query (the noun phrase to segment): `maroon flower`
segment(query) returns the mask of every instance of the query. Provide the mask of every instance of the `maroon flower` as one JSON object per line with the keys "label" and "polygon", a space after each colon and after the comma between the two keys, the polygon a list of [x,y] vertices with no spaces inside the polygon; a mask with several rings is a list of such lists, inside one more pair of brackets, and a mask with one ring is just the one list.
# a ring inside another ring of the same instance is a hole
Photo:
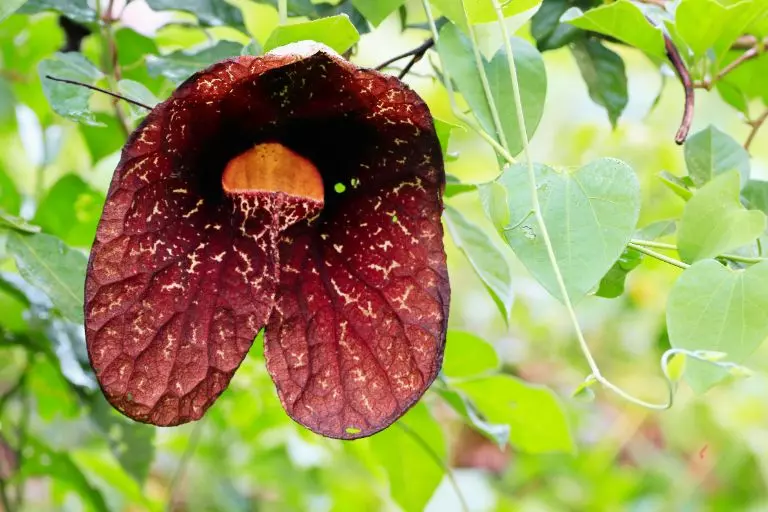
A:
{"label": "maroon flower", "polygon": [[194,75],[152,111],[126,144],[112,181],[89,262],[85,295],[86,335],[91,362],[107,399],[128,417],[157,425],[176,425],[200,418],[227,386],[258,333],[265,326],[265,357],[283,406],[291,417],[319,434],[340,438],[365,437],[390,425],[420,398],[440,370],[450,296],[440,221],[444,175],[442,157],[430,114],[424,102],[398,79],[352,65],[323,46],[299,42],[262,57],[245,56],[224,61]]}

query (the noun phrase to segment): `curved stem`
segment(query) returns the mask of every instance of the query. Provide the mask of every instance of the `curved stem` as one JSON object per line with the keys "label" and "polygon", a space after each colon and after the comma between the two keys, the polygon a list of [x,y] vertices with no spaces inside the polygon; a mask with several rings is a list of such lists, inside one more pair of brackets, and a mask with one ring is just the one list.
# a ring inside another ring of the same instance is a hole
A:
{"label": "curved stem", "polygon": [[589,365],[593,378],[605,388],[610,390],[630,402],[649,409],[662,410],[671,406],[674,387],[669,378],[666,379],[670,394],[669,400],[663,404],[656,404],[644,401],[631,395],[602,376],[598,365],[587,343],[568,292],[564,278],[557,262],[552,243],[542,212],[539,200],[535,171],[530,152],[529,141],[525,122],[517,72],[509,36],[501,6],[497,0],[492,0],[504,41],[504,45],[512,82],[518,124],[521,136],[527,166],[530,196],[531,203],[546,250],[549,261],[552,266],[559,291],[575,331],[582,352]]}
{"label": "curved stem", "polygon": [[478,72],[486,99],[489,107],[496,132],[503,148],[509,153],[509,149],[500,118],[490,87],[488,79],[478,45],[474,29],[467,12],[464,0],[460,1],[465,22],[467,26],[471,42],[476,68]]}
{"label": "curved stem", "polygon": [[678,145],[682,145],[685,141],[690,130],[693,121],[694,107],[694,97],[693,82],[682,58],[678,50],[669,36],[664,32],[663,34],[667,55],[672,65],[680,79],[684,89],[685,99],[683,117],[679,128],[675,137],[675,141]]}
{"label": "curved stem", "polygon": [[652,250],[645,246],[637,244],[638,243],[628,242],[627,246],[637,251],[659,260],[682,269],[686,269],[690,267],[690,265]]}
{"label": "curved stem", "polygon": [[[630,244],[634,246],[639,246],[649,248],[655,248],[663,250],[678,251],[677,245],[645,240],[631,239]],[[764,261],[768,261],[768,258],[762,257],[755,257],[743,256],[735,254],[721,254],[716,257],[736,262],[751,264],[755,264]],[[680,262],[676,262],[675,265],[678,267]],[[656,252],[655,254],[650,256],[656,257]]]}

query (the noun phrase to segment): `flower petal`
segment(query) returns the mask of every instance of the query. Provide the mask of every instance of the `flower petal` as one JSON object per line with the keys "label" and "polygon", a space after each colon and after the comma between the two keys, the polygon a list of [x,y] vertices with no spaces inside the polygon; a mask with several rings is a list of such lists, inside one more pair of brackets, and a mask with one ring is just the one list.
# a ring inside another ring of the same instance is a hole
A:
{"label": "flower petal", "polygon": [[438,373],[442,360],[450,296],[441,226],[443,173],[441,152],[427,108],[421,100],[399,81],[362,69],[347,80],[345,104],[360,105],[350,113],[361,120],[361,130],[375,134],[358,152],[340,164],[334,178],[346,183],[344,189],[326,209],[315,224],[295,226],[284,234],[281,246],[281,276],[277,302],[266,330],[265,349],[268,370],[275,381],[282,404],[293,418],[314,431],[335,438],[354,438],[368,436],[390,425],[421,397]]}

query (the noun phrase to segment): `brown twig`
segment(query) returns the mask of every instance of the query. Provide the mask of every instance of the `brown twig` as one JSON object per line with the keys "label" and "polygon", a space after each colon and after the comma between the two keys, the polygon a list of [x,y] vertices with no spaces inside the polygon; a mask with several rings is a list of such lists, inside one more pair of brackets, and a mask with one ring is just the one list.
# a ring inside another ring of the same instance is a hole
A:
{"label": "brown twig", "polygon": [[716,82],[720,80],[739,66],[745,62],[759,56],[763,49],[761,45],[754,45],[722,69],[720,71],[714,78],[701,80],[697,81],[693,84],[695,88],[702,88],[709,91],[714,86]]}
{"label": "brown twig", "polygon": [[144,108],[148,110],[152,110],[152,107],[140,102],[102,88],[78,81],[60,78],[49,75],[45,75],[45,78],[55,81],[83,87],[87,88],[91,90],[105,94],[117,99],[125,101],[136,106]]}
{"label": "brown twig", "polygon": [[377,70],[381,70],[395,62],[408,57],[411,57],[410,61],[400,73],[398,78],[402,79],[419,60],[421,60],[427,51],[434,46],[434,38],[429,38],[417,47],[387,60],[375,68]]}
{"label": "brown twig", "polygon": [[678,50],[675,46],[668,34],[664,33],[665,48],[668,58],[680,79],[684,89],[685,96],[683,117],[679,128],[675,136],[675,141],[678,145],[682,145],[685,141],[690,130],[693,119],[694,109],[694,95],[693,84],[689,72],[684,63]]}
{"label": "brown twig", "polygon": [[757,133],[762,126],[768,118],[768,109],[756,119],[748,122],[751,127],[750,133],[744,143],[744,149],[749,151],[751,145]]}
{"label": "brown twig", "polygon": [[738,38],[731,46],[731,50],[743,50],[751,48],[755,46],[761,45],[764,47],[768,46],[768,37],[760,41],[754,36],[750,35],[743,35]]}

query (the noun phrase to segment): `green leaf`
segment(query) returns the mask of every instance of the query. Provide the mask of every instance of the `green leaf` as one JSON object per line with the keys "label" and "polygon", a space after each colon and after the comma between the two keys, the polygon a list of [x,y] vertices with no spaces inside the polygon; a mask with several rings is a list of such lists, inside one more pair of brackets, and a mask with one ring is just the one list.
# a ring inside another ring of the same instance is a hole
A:
{"label": "green leaf", "polygon": [[120,66],[127,67],[144,60],[145,57],[150,54],[156,54],[158,50],[157,46],[153,40],[136,32],[130,28],[122,27],[114,32],[115,45],[119,50],[117,55]]}
{"label": "green leaf", "polygon": [[711,49],[714,53],[714,61],[718,62],[729,48],[751,23],[768,10],[768,6],[763,2],[744,1],[725,6],[714,0],[682,0],[675,10],[675,25],[678,33],[697,57],[703,57]]}
{"label": "green leaf", "polygon": [[748,201],[750,209],[757,209],[768,215],[768,181],[750,180],[742,191],[742,196]]}
{"label": "green leaf", "polygon": [[[146,105],[152,107],[160,103],[160,100],[142,84],[133,80],[123,79],[118,82],[117,87],[119,92],[128,98]],[[129,103],[128,107],[131,119],[136,120],[144,118],[150,111],[146,109]]]}
{"label": "green leaf", "polygon": [[564,452],[573,452],[575,448],[566,416],[553,392],[546,388],[529,384],[507,375],[495,375],[454,384],[455,388],[465,393],[477,406],[480,412],[490,421],[496,423],[504,423],[510,425],[510,443],[520,450],[531,453]]}
{"label": "green leaf", "polygon": [[12,14],[24,4],[28,0],[4,0],[4,3],[0,7],[0,22]]}
{"label": "green leaf", "polygon": [[14,258],[20,274],[27,282],[43,291],[51,300],[63,317],[77,323],[83,323],[83,296],[85,272],[87,261],[83,254],[69,248],[57,238],[46,234],[26,235],[12,231],[8,233],[7,250]]}
{"label": "green leaf", "polygon": [[666,373],[669,379],[673,382],[679,382],[683,377],[685,372],[687,356],[683,353],[677,353],[672,355],[667,364],[666,369]]}
{"label": "green leaf", "polygon": [[[694,350],[700,349],[727,353],[729,361],[741,363],[768,337],[768,323],[765,318],[768,307],[768,262],[761,262],[745,270],[732,270],[713,260],[704,260],[693,265],[682,273],[671,290],[667,306],[667,322],[670,340],[673,347]],[[726,372],[710,365],[692,364],[686,372],[686,379],[695,391],[703,392],[723,378]]]}
{"label": "green leaf", "polygon": [[31,224],[24,219],[20,217],[6,213],[6,212],[0,209],[0,228],[5,227],[13,229],[21,232],[30,233],[37,233],[41,231],[40,226]]}
{"label": "green leaf", "polygon": [[591,374],[573,391],[571,396],[575,399],[585,402],[589,402],[593,401],[595,397],[595,393],[591,388],[598,380]]}
{"label": "green leaf", "polygon": [[446,347],[442,371],[447,377],[457,377],[474,376],[491,371],[498,370],[500,364],[495,348],[485,340],[471,333],[453,330],[449,330],[447,336]]}
{"label": "green leaf", "polygon": [[92,125],[99,125],[90,109],[88,103],[93,91],[79,86],[55,81],[45,78],[49,75],[58,78],[68,79],[92,85],[97,80],[104,75],[87,59],[81,53],[75,52],[57,53],[51,58],[43,60],[38,67],[39,75],[45,96],[55,112],[74,121]]}
{"label": "green leaf", "polygon": [[463,129],[463,127],[457,124],[434,117],[435,130],[442,149],[444,159],[448,153],[450,137],[454,129]]}
{"label": "green leaf", "polygon": [[667,219],[654,222],[645,226],[637,231],[635,237],[642,240],[652,241],[673,234],[676,230],[676,220],[672,219]]}
{"label": "green leaf", "polygon": [[725,28],[725,23],[729,16],[729,8],[713,0],[682,0],[675,11],[675,25],[678,33],[685,41],[696,57],[701,57],[713,46]]}
{"label": "green leaf", "polygon": [[584,31],[567,23],[561,23],[560,19],[565,12],[572,6],[570,0],[548,0],[543,2],[541,6],[531,21],[531,35],[536,40],[538,50],[543,51],[557,49],[583,37]]}
{"label": "green leaf", "polygon": [[443,478],[444,471],[440,461],[445,461],[446,449],[442,430],[423,403],[418,403],[411,409],[395,424],[370,438],[370,445],[379,463],[386,471],[390,486],[390,492],[394,501],[407,511],[423,510]]}
{"label": "green leaf", "polygon": [[29,371],[28,385],[35,398],[36,404],[35,411],[44,422],[52,422],[56,417],[67,418],[75,418],[79,413],[77,397],[72,392],[68,383],[52,360],[41,358],[33,363]]}
{"label": "green leaf", "polygon": [[75,464],[67,453],[56,451],[47,446],[41,441],[33,437],[27,437],[24,453],[25,458],[17,478],[22,481],[31,477],[48,476],[58,484],[72,490],[91,506],[87,510],[108,512],[109,509],[100,491],[92,485],[79,467]]}
{"label": "green leaf", "polygon": [[749,180],[750,172],[750,160],[749,155],[745,149],[729,135],[710,125],[687,139],[684,148],[685,159],[689,175],[697,187],[701,187],[718,175],[734,170],[739,171],[742,187]]}
{"label": "green leaf", "polygon": [[498,232],[503,233],[510,223],[510,214],[508,206],[508,199],[506,189],[496,181],[493,181],[488,183],[484,183],[477,186],[481,203],[486,214],[494,225]]}
{"label": "green leaf", "polygon": [[92,22],[96,20],[96,13],[94,9],[90,7],[87,0],[27,0],[18,11],[21,14],[33,14],[45,11],[53,10],[77,22],[84,23]]}
{"label": "green leaf", "polygon": [[573,43],[570,48],[576,60],[592,100],[606,109],[611,124],[615,128],[618,119],[628,103],[627,80],[624,63],[621,57],[604,46],[600,41],[593,39],[584,39]]}
{"label": "green leaf", "polygon": [[102,113],[95,113],[96,122],[102,126],[80,125],[80,132],[84,139],[93,162],[97,162],[105,157],[114,153],[120,149],[125,143],[125,136],[119,122],[115,117]]}
{"label": "green leaf", "polygon": [[444,197],[452,197],[459,194],[476,191],[478,185],[469,183],[464,183],[454,176],[450,174],[446,173],[446,182],[444,194]]}
{"label": "green leaf", "polygon": [[231,57],[239,56],[243,48],[240,44],[228,41],[220,41],[213,46],[195,51],[177,51],[165,56],[148,55],[146,59],[146,63],[150,76],[162,75],[177,84],[182,82],[195,73],[221,60]]}
{"label": "green leaf", "polygon": [[[437,7],[443,15],[447,17],[454,24],[466,31],[467,30],[462,4],[466,9],[466,14],[472,24],[488,23],[497,22],[498,18],[492,0],[431,0],[431,3]],[[541,0],[516,0],[509,2],[504,0],[500,0],[499,3],[502,7],[502,11],[505,18],[511,17],[532,9],[541,4]]]}
{"label": "green leaf", "polygon": [[684,179],[674,175],[666,171],[661,171],[657,176],[662,182],[666,186],[679,197],[686,201],[693,197],[693,193]]}
{"label": "green leaf", "polygon": [[[442,61],[482,127],[489,134],[497,134],[493,120],[492,111],[484,93],[481,81],[476,69],[472,48],[469,40],[455,25],[447,24],[440,30],[439,49]],[[528,136],[532,137],[535,132],[543,113],[547,87],[546,73],[541,55],[536,49],[524,40],[512,37],[511,42],[519,81],[525,121]],[[514,94],[505,52],[501,50],[494,55],[490,62],[484,61],[485,70],[487,74],[494,103],[500,117],[503,131],[511,154],[515,155],[522,151],[523,144],[518,124],[515,103],[510,100]]]}
{"label": "green leaf", "polygon": [[13,180],[0,167],[0,209],[12,215],[17,215],[20,211],[22,199]]}
{"label": "green leaf", "polygon": [[495,443],[500,447],[504,447],[509,442],[510,427],[506,424],[497,424],[491,423],[480,417],[479,413],[474,405],[463,394],[451,389],[443,388],[438,388],[437,392],[467,423],[471,427]]}
{"label": "green leaf", "polygon": [[505,321],[508,322],[514,298],[511,282],[511,272],[507,261],[503,254],[486,233],[478,226],[468,220],[456,209],[446,204],[444,219],[455,245],[462,251],[494,300]]}
{"label": "green leaf", "polygon": [[664,39],[661,30],[651,24],[640,9],[633,3],[627,0],[620,0],[583,12],[575,7],[571,8],[560,19],[582,29],[608,35],[637,48],[652,56],[666,58]]}
{"label": "green leaf", "polygon": [[[618,160],[606,158],[594,161],[578,169],[557,170],[538,163],[535,168],[538,193],[543,215],[553,246],[554,253],[571,299],[576,302],[593,289],[621,255],[635,230],[640,208],[640,190],[636,175],[628,165]],[[537,280],[554,296],[563,300],[535,217],[530,214],[532,207],[527,169],[523,164],[518,164],[507,169],[498,180],[507,189],[511,217],[516,227],[505,232],[505,238],[519,258]]]}
{"label": "green leaf", "polygon": [[596,296],[607,298],[615,298],[620,296],[624,293],[626,278],[630,272],[641,264],[643,257],[642,253],[630,248],[626,248],[619,258],[601,280],[598,289],[595,293]]}
{"label": "green leaf", "polygon": [[156,430],[154,426],[138,423],[130,420],[116,412],[112,406],[108,404],[101,393],[97,393],[89,400],[90,412],[90,418],[104,435],[111,450],[120,464],[138,483],[143,484],[147,477],[155,452],[154,440]]}
{"label": "green leaf", "polygon": [[733,83],[723,80],[719,80],[715,83],[715,87],[723,100],[743,114],[748,118],[749,116],[749,99],[744,91],[737,87]]}
{"label": "green leaf", "polygon": [[273,49],[296,41],[311,40],[325,44],[340,54],[346,51],[359,41],[360,35],[346,14],[338,15],[307,22],[303,22],[281,26],[274,30],[264,45],[264,50],[268,52]]}
{"label": "green leaf", "polygon": [[[722,86],[730,89],[724,96],[729,103],[745,107],[740,102],[760,99],[764,104],[768,104],[768,89],[765,78],[768,74],[768,52],[764,52],[756,57],[748,60],[737,65],[720,80],[716,82],[722,95]],[[742,56],[745,51],[739,50],[727,52],[722,61],[721,69]]]}
{"label": "green leaf", "polygon": [[352,4],[360,11],[367,20],[375,26],[377,26],[392,13],[396,11],[399,7],[405,3],[405,0],[352,0]]}
{"label": "green leaf", "polygon": [[93,189],[78,176],[73,174],[68,174],[59,179],[49,190],[42,200],[32,221],[41,226],[45,232],[56,236],[69,245],[79,247],[90,247],[94,240],[97,226],[105,199],[103,194]]}
{"label": "green leaf", "polygon": [[178,10],[188,12],[194,15],[200,20],[201,24],[215,26],[219,25],[237,27],[243,27],[243,18],[240,10],[224,1],[218,0],[146,0],[148,5],[154,10]]}
{"label": "green leaf", "polygon": [[763,212],[745,209],[739,199],[739,175],[734,171],[719,175],[697,192],[691,200],[686,203],[678,233],[678,252],[684,261],[691,262],[714,257],[729,250],[754,242],[766,228],[766,216]]}

